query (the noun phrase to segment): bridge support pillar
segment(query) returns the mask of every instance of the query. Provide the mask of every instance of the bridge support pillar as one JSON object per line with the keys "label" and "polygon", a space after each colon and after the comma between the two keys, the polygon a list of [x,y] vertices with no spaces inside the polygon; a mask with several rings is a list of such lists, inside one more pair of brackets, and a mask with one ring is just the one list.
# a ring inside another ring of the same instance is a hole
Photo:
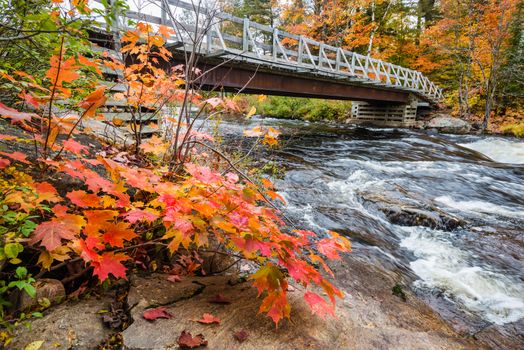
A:
{"label": "bridge support pillar", "polygon": [[415,97],[411,97],[408,103],[404,104],[381,104],[356,101],[352,102],[352,113],[351,122],[358,124],[364,124],[388,127],[410,127],[414,126],[417,112],[417,106],[418,102]]}

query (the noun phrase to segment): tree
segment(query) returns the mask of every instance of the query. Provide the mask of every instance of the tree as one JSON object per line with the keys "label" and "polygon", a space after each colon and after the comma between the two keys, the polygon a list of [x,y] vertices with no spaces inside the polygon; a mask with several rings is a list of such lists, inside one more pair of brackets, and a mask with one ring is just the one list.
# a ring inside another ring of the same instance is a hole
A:
{"label": "tree", "polygon": [[255,22],[268,25],[273,26],[275,25],[275,21],[278,17],[277,9],[277,3],[273,0],[236,0],[233,4],[232,8],[232,13],[237,16],[243,18],[247,18]]}
{"label": "tree", "polygon": [[524,108],[524,19],[524,3],[520,2],[512,18],[511,31],[511,37],[509,41],[508,48],[505,52],[504,64],[501,68],[501,76],[497,95],[497,99],[504,112],[508,107],[519,108]]}

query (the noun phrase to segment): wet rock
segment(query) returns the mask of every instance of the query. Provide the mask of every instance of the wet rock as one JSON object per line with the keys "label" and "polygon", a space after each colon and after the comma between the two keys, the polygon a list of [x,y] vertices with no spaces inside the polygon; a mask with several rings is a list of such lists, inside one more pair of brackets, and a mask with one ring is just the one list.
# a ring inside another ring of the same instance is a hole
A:
{"label": "wet rock", "polygon": [[99,311],[107,308],[112,301],[112,297],[103,297],[99,298],[91,297],[91,298],[75,302],[68,302],[49,309],[44,317],[31,322],[31,329],[19,328],[14,340],[7,349],[23,349],[29,344],[34,341],[44,341],[40,350],[63,350],[70,349],[81,350],[96,349],[99,344],[104,340],[111,331],[103,325]]}
{"label": "wet rock", "polygon": [[438,114],[426,124],[426,129],[435,129],[442,133],[463,134],[469,133],[471,130],[471,126],[468,122],[458,118],[455,118],[445,114]]}
{"label": "wet rock", "polygon": [[428,203],[424,202],[415,201],[411,199],[407,200],[400,197],[394,193],[385,192],[380,194],[376,193],[361,193],[364,200],[371,203],[387,217],[389,221],[395,224],[405,226],[423,226],[443,230],[450,231],[465,224],[462,220],[452,215],[446,213]]}
{"label": "wet rock", "polygon": [[[446,326],[430,328],[425,326],[412,330],[388,324],[387,319],[395,315],[386,315],[381,309],[381,302],[367,296],[362,300],[358,299],[359,307],[355,308],[356,298],[350,297],[339,303],[337,310],[337,319],[329,318],[323,320],[312,314],[303,299],[304,290],[296,286],[288,295],[292,306],[291,321],[283,320],[277,329],[268,317],[257,312],[261,301],[251,283],[239,281],[235,277],[223,276],[186,278],[181,282],[175,284],[181,292],[177,292],[170,285],[165,276],[157,275],[149,277],[134,277],[128,300],[137,305],[131,311],[134,323],[122,333],[124,348],[131,350],[177,348],[176,341],[182,331],[188,331],[193,335],[202,334],[208,342],[209,349],[367,349],[440,349],[444,348],[465,349],[467,343],[453,338],[441,330]],[[151,322],[142,318],[143,310],[163,304],[173,317],[169,319],[158,319]],[[203,313],[209,313],[222,319],[220,325],[203,325],[193,321],[201,317]],[[228,304],[215,304],[208,301],[220,293],[231,302]],[[239,342],[233,335],[243,332],[249,334],[243,342]],[[163,289],[167,289],[169,297],[164,296]],[[398,299],[389,290],[389,297]]]}
{"label": "wet rock", "polygon": [[524,319],[519,320],[519,321],[504,325],[505,326],[492,325],[475,334],[474,338],[481,341],[494,349],[501,349],[505,350],[516,349],[524,349]]}
{"label": "wet rock", "polygon": [[388,204],[386,205],[380,205],[379,208],[393,224],[405,226],[423,226],[437,229],[450,231],[456,228],[462,224],[461,220],[441,212],[434,212],[416,208],[399,206]]}
{"label": "wet rock", "polygon": [[40,303],[51,304],[55,304],[61,302],[65,297],[65,289],[61,281],[54,279],[39,279],[34,284],[36,291],[36,297],[32,298],[24,291],[15,290],[10,298],[15,310],[22,311],[26,310]]}

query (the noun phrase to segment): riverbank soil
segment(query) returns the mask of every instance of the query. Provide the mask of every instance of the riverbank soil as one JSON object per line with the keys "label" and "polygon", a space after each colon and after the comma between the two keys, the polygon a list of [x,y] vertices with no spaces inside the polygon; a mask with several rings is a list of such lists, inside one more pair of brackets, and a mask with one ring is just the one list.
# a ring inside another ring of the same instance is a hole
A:
{"label": "riverbank soil", "polygon": [[[423,302],[407,289],[391,292],[399,276],[353,257],[347,256],[333,267],[339,285],[347,296],[337,304],[336,318],[322,319],[312,314],[303,299],[303,287],[293,286],[288,293],[292,307],[291,319],[282,321],[277,328],[267,316],[257,313],[260,302],[251,283],[236,274],[210,277],[183,277],[180,282],[169,281],[167,274],[131,275],[126,307],[132,319],[129,326],[117,335],[102,322],[114,301],[108,295],[94,296],[81,301],[66,303],[48,310],[43,318],[33,322],[32,330],[21,331],[11,345],[11,349],[21,349],[35,341],[43,341],[41,349],[178,349],[177,340],[184,330],[195,336],[200,333],[207,340],[209,349],[427,349],[469,349],[490,348],[489,344],[475,339],[471,336],[457,333]],[[164,307],[170,317],[147,321],[143,316],[145,309]],[[220,324],[201,324],[195,321],[201,319],[204,312],[220,318]],[[108,347],[107,339],[118,339],[118,344]],[[217,295],[226,302],[216,304]]]}

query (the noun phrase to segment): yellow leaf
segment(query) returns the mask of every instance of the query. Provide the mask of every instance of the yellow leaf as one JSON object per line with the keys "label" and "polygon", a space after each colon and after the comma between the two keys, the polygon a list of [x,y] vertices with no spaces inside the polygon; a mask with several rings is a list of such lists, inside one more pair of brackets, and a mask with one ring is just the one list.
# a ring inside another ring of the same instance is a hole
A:
{"label": "yellow leaf", "polygon": [[43,344],[45,342],[42,340],[38,340],[40,341],[34,341],[27,345],[24,349],[25,350],[39,350]]}
{"label": "yellow leaf", "polygon": [[254,129],[244,130],[244,133],[243,131],[244,136],[251,137],[257,137],[262,136],[263,133],[261,127],[259,126],[257,127],[252,128]]}
{"label": "yellow leaf", "polygon": [[112,120],[113,125],[118,126],[122,126],[124,124],[124,120],[121,119],[117,117],[114,117]]}
{"label": "yellow leaf", "polygon": [[253,106],[248,113],[247,112],[246,118],[251,118],[256,112],[256,107]]}

